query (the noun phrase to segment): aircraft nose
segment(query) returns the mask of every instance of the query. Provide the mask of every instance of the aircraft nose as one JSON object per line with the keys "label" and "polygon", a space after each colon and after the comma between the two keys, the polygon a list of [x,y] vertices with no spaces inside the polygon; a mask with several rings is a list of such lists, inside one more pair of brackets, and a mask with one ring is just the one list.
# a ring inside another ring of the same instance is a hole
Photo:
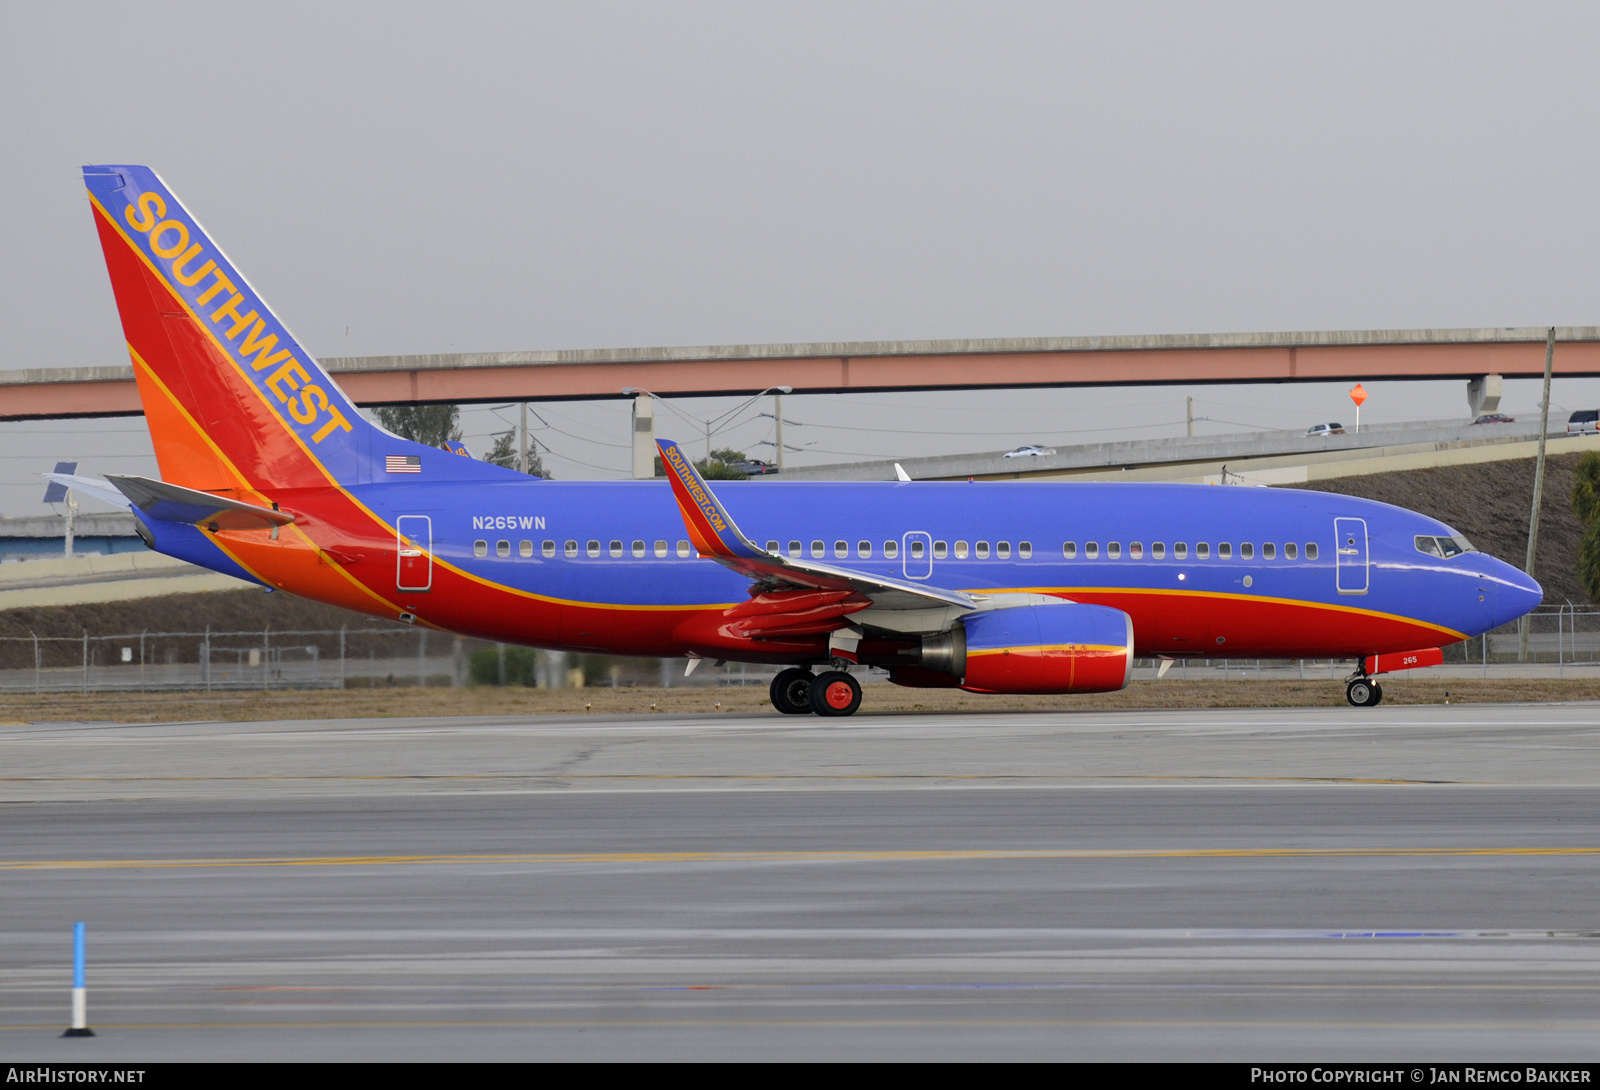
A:
{"label": "aircraft nose", "polygon": [[1501,584],[1497,596],[1497,612],[1500,616],[1499,623],[1503,624],[1521,617],[1536,608],[1543,600],[1543,589],[1532,577],[1508,564],[1501,563]]}

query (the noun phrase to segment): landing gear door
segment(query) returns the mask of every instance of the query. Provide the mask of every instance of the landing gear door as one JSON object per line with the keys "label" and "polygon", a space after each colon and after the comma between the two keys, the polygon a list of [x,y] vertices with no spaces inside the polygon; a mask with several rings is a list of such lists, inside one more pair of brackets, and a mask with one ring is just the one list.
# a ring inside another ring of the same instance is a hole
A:
{"label": "landing gear door", "polygon": [[1365,520],[1357,518],[1336,518],[1335,522],[1336,538],[1336,586],[1339,594],[1367,594],[1369,585],[1369,562],[1367,528]]}
{"label": "landing gear door", "polygon": [[427,591],[431,589],[431,517],[422,515],[399,516],[397,523],[397,588],[402,591]]}
{"label": "landing gear door", "polygon": [[909,579],[922,580],[930,579],[932,570],[932,538],[928,532],[908,532],[902,538],[902,560],[904,576]]}

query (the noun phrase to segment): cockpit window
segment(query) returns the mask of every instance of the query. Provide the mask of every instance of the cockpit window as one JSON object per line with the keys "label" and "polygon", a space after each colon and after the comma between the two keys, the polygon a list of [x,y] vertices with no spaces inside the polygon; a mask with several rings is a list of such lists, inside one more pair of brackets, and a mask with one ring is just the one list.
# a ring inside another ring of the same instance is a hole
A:
{"label": "cockpit window", "polygon": [[1466,552],[1476,551],[1469,541],[1459,533],[1447,537],[1441,536],[1419,535],[1415,536],[1415,546],[1419,552],[1441,558],[1450,558]]}

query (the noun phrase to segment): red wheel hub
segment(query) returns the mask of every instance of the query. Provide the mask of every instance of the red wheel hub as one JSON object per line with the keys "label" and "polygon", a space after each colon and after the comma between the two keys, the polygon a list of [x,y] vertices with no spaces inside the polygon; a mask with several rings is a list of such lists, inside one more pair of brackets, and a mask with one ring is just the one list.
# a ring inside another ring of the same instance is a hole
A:
{"label": "red wheel hub", "polygon": [[824,695],[826,702],[835,709],[842,709],[848,707],[853,699],[853,692],[851,686],[844,682],[833,682],[827,686]]}

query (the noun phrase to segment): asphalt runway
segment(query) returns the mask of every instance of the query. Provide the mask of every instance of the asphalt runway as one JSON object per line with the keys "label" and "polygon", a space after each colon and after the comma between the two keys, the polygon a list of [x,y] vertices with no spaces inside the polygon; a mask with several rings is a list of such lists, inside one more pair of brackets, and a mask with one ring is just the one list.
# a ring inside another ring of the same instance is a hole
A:
{"label": "asphalt runway", "polygon": [[[842,724],[811,719],[474,719],[127,726],[83,724],[0,726],[0,1048],[3,1059],[856,1059],[1594,1060],[1600,1024],[1600,706],[1558,706],[857,717]],[[88,920],[90,1040],[66,1040],[72,920]]]}

